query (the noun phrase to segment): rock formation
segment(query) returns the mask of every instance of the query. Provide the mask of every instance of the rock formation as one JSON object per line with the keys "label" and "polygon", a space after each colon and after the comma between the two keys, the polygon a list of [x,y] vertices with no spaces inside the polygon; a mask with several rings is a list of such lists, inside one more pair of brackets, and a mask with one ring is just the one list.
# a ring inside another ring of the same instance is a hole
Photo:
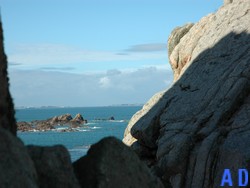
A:
{"label": "rock formation", "polygon": [[207,188],[220,186],[224,169],[230,169],[234,183],[238,182],[237,175],[239,168],[250,169],[250,154],[249,150],[250,140],[249,134],[250,128],[250,7],[249,0],[239,0],[237,1],[227,1],[218,11],[203,18],[196,24],[174,30],[169,38],[169,58],[174,74],[175,82],[169,90],[153,99],[147,104],[150,108],[145,107],[133,117],[125,133],[124,143],[132,146],[139,156],[151,166],[152,171],[162,179],[166,187],[188,187]]}
{"label": "rock formation", "polygon": [[9,79],[7,73],[7,58],[4,51],[3,36],[2,23],[0,19],[0,127],[2,127],[6,129],[11,131],[11,133],[15,135],[16,133],[16,123],[14,115],[15,114],[12,99],[9,90]]}
{"label": "rock formation", "polygon": [[[47,131],[55,129],[56,126],[62,126],[67,125],[73,128],[75,128],[79,127],[79,126],[87,123],[87,120],[83,118],[81,114],[78,113],[74,118],[69,114],[65,114],[58,116],[52,117],[54,118],[49,118],[46,120],[35,120],[30,122],[20,121],[22,122],[17,122],[17,130],[20,131],[24,132],[25,131],[31,131],[35,130],[40,131]],[[73,129],[68,129],[68,131],[73,131]]]}
{"label": "rock formation", "polygon": [[113,137],[108,137],[103,139],[99,142],[91,147],[88,152],[87,156],[83,157],[74,163],[75,174],[76,174],[79,180],[81,187],[88,188],[126,188],[130,187],[141,188],[139,187],[148,188],[162,188],[164,187],[157,177],[152,175],[147,167],[144,163],[140,161],[136,154],[128,147],[124,145],[121,141]]}

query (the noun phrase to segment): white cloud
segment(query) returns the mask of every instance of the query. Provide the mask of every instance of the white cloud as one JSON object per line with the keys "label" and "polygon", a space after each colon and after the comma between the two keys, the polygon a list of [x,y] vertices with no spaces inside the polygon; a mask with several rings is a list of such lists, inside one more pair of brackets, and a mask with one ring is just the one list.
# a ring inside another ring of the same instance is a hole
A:
{"label": "white cloud", "polygon": [[99,82],[102,88],[107,88],[111,87],[111,80],[106,76],[99,79],[101,80]]}
{"label": "white cloud", "polygon": [[39,70],[34,71],[28,70],[24,71],[11,69],[10,74],[11,92],[16,106],[41,106],[46,105],[69,106],[91,106],[130,103],[145,103],[154,93],[167,88],[172,80],[172,72],[166,69],[160,69],[156,67],[146,67],[139,69],[126,71],[113,69],[106,72],[87,74],[77,74],[58,72],[51,72]]}

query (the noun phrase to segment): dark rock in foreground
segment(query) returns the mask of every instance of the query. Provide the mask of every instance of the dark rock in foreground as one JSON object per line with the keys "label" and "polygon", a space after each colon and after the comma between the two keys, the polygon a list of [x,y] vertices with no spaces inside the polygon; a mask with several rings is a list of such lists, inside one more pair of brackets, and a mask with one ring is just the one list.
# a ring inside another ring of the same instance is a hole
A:
{"label": "dark rock in foreground", "polygon": [[130,148],[125,145],[119,140],[113,137],[109,137],[103,139],[99,142],[93,145],[88,152],[87,156],[83,157],[77,161],[73,163],[75,173],[82,187],[87,188],[126,188],[130,187],[137,188],[163,188],[163,186],[159,180],[151,174],[149,170],[145,164],[139,160],[137,156]]}
{"label": "dark rock in foreground", "polygon": [[8,131],[3,129],[4,128],[0,128],[0,187],[3,188],[14,188],[21,187],[34,188],[38,187],[37,182],[37,175],[36,170],[30,157],[27,150],[21,141]]}
{"label": "dark rock in foreground", "polygon": [[2,24],[0,20],[0,127],[2,127],[8,130],[13,134],[16,135],[16,131],[17,129],[15,117],[14,107],[11,96],[9,90],[9,80],[7,72],[7,58],[4,51],[3,36]]}
{"label": "dark rock in foreground", "polygon": [[35,146],[27,146],[28,150],[31,157],[34,162],[37,171],[38,177],[39,187],[53,188],[70,187],[75,188],[80,187],[76,178],[73,171],[73,167],[72,167],[69,154],[66,148],[62,146],[43,147]]}

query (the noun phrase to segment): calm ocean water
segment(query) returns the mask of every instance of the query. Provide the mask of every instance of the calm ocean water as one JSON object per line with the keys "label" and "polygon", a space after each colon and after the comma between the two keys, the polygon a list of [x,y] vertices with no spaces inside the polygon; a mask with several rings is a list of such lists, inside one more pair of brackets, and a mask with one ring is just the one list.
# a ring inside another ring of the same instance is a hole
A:
{"label": "calm ocean water", "polygon": [[[55,108],[33,109],[22,109],[16,110],[16,115],[17,121],[26,121],[39,120],[46,119],[51,117],[69,113],[74,117],[78,113],[82,114],[84,118],[88,120],[87,126],[81,128],[76,132],[61,132],[57,131],[37,132],[17,132],[20,139],[27,145],[34,145],[49,146],[53,145],[60,144],[64,145],[69,151],[71,156],[72,162],[84,155],[92,144],[107,136],[114,136],[120,139],[124,138],[123,137],[124,131],[129,121],[133,114],[137,112],[142,106],[116,106],[114,107],[96,107],[62,108]],[[116,119],[113,121],[105,121],[112,116]],[[98,119],[105,119],[103,120],[96,120]]]}

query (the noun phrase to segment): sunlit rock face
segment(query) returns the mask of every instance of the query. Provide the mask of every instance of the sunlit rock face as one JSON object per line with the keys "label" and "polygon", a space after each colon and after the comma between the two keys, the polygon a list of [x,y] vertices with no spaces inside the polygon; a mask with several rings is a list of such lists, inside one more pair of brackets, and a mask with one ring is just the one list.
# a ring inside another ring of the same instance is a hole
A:
{"label": "sunlit rock face", "polygon": [[124,142],[132,147],[138,154],[164,182],[165,186],[170,187],[219,187],[225,167],[231,169],[233,183],[238,182],[237,175],[239,168],[250,169],[250,139],[249,135],[250,127],[250,6],[249,0],[239,0],[227,2],[215,13],[207,15],[194,25],[185,25],[174,30],[169,38],[169,60],[174,73],[174,82],[171,88],[163,92],[161,96],[156,95],[151,101],[155,101],[145,112],[145,107],[131,121],[125,135],[132,135],[129,139],[124,138]]}

